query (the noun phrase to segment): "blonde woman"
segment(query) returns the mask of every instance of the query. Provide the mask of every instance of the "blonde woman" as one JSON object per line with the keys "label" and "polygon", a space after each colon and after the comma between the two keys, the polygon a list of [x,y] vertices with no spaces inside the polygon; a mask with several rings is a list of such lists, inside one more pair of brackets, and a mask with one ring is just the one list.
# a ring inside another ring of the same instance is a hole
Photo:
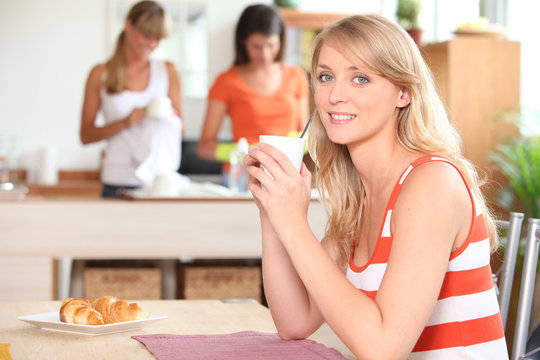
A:
{"label": "blonde woman", "polygon": [[[163,61],[151,60],[150,56],[159,44],[160,40],[168,36],[170,29],[170,19],[161,6],[153,1],[142,1],[134,5],[128,13],[123,31],[119,35],[114,53],[108,61],[93,68],[90,73],[86,84],[80,132],[80,137],[83,144],[104,140],[108,140],[102,169],[103,197],[115,197],[122,196],[124,190],[143,186],[148,179],[141,179],[136,173],[138,165],[134,159],[134,154],[145,134],[143,126],[146,121],[146,107],[153,98],[169,98],[173,109],[172,128],[179,130],[169,138],[172,157],[171,171],[177,170],[179,165],[179,141],[181,134],[181,119],[182,113],[179,74],[172,63]],[[96,126],[95,121],[99,110],[103,111],[105,126]]]}
{"label": "blonde woman", "polygon": [[[317,183],[329,213],[326,235],[320,243],[313,235],[307,221],[311,176],[304,164],[299,174],[281,152],[268,145],[252,146],[245,160],[249,175],[248,184],[260,210],[263,244],[263,267],[265,294],[279,334],[286,339],[305,338],[326,321],[356,356],[362,359],[508,359],[507,350],[489,264],[490,252],[497,242],[492,219],[486,208],[473,167],[461,154],[459,137],[449,122],[435,89],[431,75],[415,44],[399,26],[378,15],[351,16],[330,26],[320,33],[314,42],[311,69],[316,112],[310,134],[310,150],[317,166]],[[270,170],[273,180],[260,167],[260,163]]]}

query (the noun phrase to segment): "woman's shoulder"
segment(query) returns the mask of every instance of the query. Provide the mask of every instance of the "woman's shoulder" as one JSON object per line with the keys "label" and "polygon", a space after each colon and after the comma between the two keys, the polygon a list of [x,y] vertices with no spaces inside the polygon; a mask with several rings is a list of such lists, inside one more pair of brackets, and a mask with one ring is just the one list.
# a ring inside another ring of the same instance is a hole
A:
{"label": "woman's shoulder", "polygon": [[399,181],[402,182],[403,186],[394,204],[392,214],[392,225],[394,234],[401,233],[400,237],[409,234],[432,234],[424,239],[427,241],[444,241],[446,245],[451,245],[452,251],[458,248],[463,244],[471,230],[471,225],[474,218],[476,206],[474,197],[457,165],[444,159],[438,160],[425,161],[413,168],[409,168]]}
{"label": "woman's shoulder", "polygon": [[98,73],[100,74],[104,72],[105,64],[101,63],[97,63],[99,64],[95,64],[91,69],[89,74]]}
{"label": "woman's shoulder", "polygon": [[291,64],[285,62],[281,62],[282,66],[284,72],[287,73],[298,76],[299,75],[304,75],[305,77],[305,71],[299,66]]}
{"label": "woman's shoulder", "polygon": [[176,66],[173,62],[169,61],[163,61],[164,64],[168,70],[172,70],[171,69],[176,71]]}
{"label": "woman's shoulder", "polygon": [[219,74],[218,74],[217,78],[234,78],[238,76],[239,75],[239,71],[237,67],[235,66],[231,66],[231,67],[227,69]]}
{"label": "woman's shoulder", "polygon": [[459,168],[457,165],[448,159],[437,156],[425,156],[415,161],[409,165],[409,168],[406,172],[406,182],[404,178],[404,187],[409,184],[411,188],[417,185],[419,189],[432,187],[441,189],[441,191],[450,190],[456,186],[461,189],[465,184]]}
{"label": "woman's shoulder", "polygon": [[96,83],[100,83],[102,82],[105,71],[105,65],[100,63],[101,64],[97,64],[92,67],[89,73],[88,80],[90,82]]}
{"label": "woman's shoulder", "polygon": [[236,83],[241,80],[239,73],[236,67],[234,66],[233,66],[228,69],[218,74],[214,82],[214,85],[231,86],[232,83]]}
{"label": "woman's shoulder", "polygon": [[301,67],[283,62],[282,67],[284,74],[284,78],[286,82],[296,87],[300,88],[302,92],[306,92],[309,85],[308,82],[308,78],[306,73]]}
{"label": "woman's shoulder", "polygon": [[209,93],[209,97],[213,99],[218,100],[225,102],[235,91],[231,89],[239,89],[241,86],[241,78],[234,66],[227,70],[217,75],[210,89]]}
{"label": "woman's shoulder", "polygon": [[435,156],[434,160],[424,161],[416,165],[411,164],[399,181],[403,186],[396,204],[413,202],[417,204],[420,203],[427,206],[434,206],[438,208],[445,208],[451,211],[458,209],[463,209],[471,207],[471,201],[468,186],[457,166],[451,162],[445,159],[437,160]]}
{"label": "woman's shoulder", "polygon": [[163,63],[167,71],[170,76],[178,76],[179,74],[179,73],[175,64],[170,61],[163,61]]}

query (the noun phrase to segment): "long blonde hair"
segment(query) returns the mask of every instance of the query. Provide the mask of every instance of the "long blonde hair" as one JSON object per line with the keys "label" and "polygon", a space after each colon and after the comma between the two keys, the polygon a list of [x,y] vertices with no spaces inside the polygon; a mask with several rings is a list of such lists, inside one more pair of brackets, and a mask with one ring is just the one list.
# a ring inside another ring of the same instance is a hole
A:
{"label": "long blonde hair", "polygon": [[[485,218],[493,250],[498,245],[494,222],[480,190],[480,181],[474,166],[462,156],[460,136],[448,120],[445,109],[437,93],[431,73],[417,47],[408,34],[398,25],[378,15],[359,15],[345,18],[327,27],[316,38],[312,46],[312,57],[311,71],[313,89],[317,81],[316,71],[321,50],[324,44],[330,43],[354,64],[364,64],[374,73],[386,78],[396,85],[408,89],[410,96],[410,104],[398,111],[396,137],[406,149],[423,153],[443,156],[454,162],[465,175]],[[360,177],[353,164],[346,145],[330,142],[316,110],[309,139],[310,153],[315,162],[317,171],[317,185],[329,216],[325,235],[332,241],[338,264],[343,265],[350,256],[353,244],[359,235],[360,224],[363,210],[364,188]]]}
{"label": "long blonde hair", "polygon": [[[169,35],[171,23],[170,18],[159,4],[153,1],[142,1],[135,4],[130,10],[126,18],[132,26],[138,30],[146,36],[153,37],[160,39],[165,38]],[[119,34],[116,44],[115,50],[111,58],[104,64],[105,75],[105,79],[104,83],[107,93],[112,94],[121,92],[125,90],[126,82],[125,56],[123,48],[125,41],[125,30]]]}

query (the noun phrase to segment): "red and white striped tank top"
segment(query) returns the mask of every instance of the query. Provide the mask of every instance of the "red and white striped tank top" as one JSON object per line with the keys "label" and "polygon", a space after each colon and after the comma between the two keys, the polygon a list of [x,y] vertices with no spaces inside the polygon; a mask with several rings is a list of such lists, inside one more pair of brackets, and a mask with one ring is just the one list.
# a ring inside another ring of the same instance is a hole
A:
{"label": "red and white striped tank top", "polygon": [[457,249],[451,253],[443,284],[435,307],[409,358],[414,360],[423,359],[435,360],[460,359],[509,359],[497,300],[491,275],[490,260],[490,246],[487,230],[481,210],[476,207],[474,195],[468,185],[462,172],[451,162],[445,158],[433,156],[425,156],[414,161],[403,173],[393,191],[386,208],[384,219],[374,251],[368,262],[361,267],[354,265],[352,254],[348,265],[346,276],[351,283],[374,300],[385,272],[391,249],[393,237],[391,226],[392,211],[406,178],[414,168],[431,161],[442,161],[453,165],[463,178],[472,201],[474,215],[470,232],[465,242]]}

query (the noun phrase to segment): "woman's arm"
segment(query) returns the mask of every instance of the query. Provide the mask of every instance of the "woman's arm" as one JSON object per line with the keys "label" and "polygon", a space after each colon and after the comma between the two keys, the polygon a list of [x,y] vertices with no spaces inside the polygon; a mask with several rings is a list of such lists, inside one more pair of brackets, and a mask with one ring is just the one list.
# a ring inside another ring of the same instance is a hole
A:
{"label": "woman's arm", "polygon": [[227,110],[226,104],[218,100],[210,99],[208,101],[207,110],[201,136],[198,144],[197,151],[198,157],[212,161],[216,160],[215,152],[218,145],[218,134],[224,117],[225,117]]}
{"label": "woman's arm", "polygon": [[180,75],[177,70],[175,66],[171,62],[166,62],[167,67],[169,76],[169,86],[168,97],[170,98],[175,114],[183,120],[183,111],[181,99],[181,82]]}
{"label": "woman's arm", "polygon": [[260,203],[299,276],[324,318],[343,341],[360,358],[379,358],[390,359],[407,358],[428,320],[437,300],[453,246],[466,237],[472,216],[472,208],[467,191],[459,174],[448,164],[427,164],[417,169],[409,176],[394,210],[392,228],[394,240],[388,265],[376,299],[373,301],[350,283],[315,238],[309,228],[305,211],[305,196],[301,178],[284,155],[269,146],[251,147],[249,155],[261,162],[274,176],[273,181],[260,169],[251,168],[251,175],[263,184],[266,190],[253,185],[250,189]]}
{"label": "woman's arm", "polygon": [[[263,253],[262,264],[265,294],[278,332],[282,338],[289,339],[305,338],[319,328],[323,321],[322,317],[298,275],[286,251],[273,228],[265,211],[259,202],[255,199],[260,211]],[[248,170],[248,174],[253,172],[253,168],[258,169],[259,163],[247,154],[244,159],[244,164]],[[254,177],[248,176],[248,188],[256,187],[260,185]],[[311,176],[304,164],[303,171],[307,179],[306,187],[311,185]]]}
{"label": "woman's arm", "polygon": [[125,119],[100,127],[95,127],[95,120],[101,104],[100,93],[103,65],[97,65],[90,72],[86,85],[81,119],[80,136],[81,142],[84,144],[100,141],[109,138],[123,130],[135,124],[140,124],[146,113],[146,109],[136,109]]}
{"label": "woman's arm", "polygon": [[264,215],[261,215],[262,236],[263,240],[262,245],[263,251],[262,266],[264,282],[263,282],[265,294],[276,327],[280,336],[285,339],[295,339],[306,338],[321,326],[323,319],[320,313],[299,276],[285,249],[277,237],[269,221],[264,219]]}

